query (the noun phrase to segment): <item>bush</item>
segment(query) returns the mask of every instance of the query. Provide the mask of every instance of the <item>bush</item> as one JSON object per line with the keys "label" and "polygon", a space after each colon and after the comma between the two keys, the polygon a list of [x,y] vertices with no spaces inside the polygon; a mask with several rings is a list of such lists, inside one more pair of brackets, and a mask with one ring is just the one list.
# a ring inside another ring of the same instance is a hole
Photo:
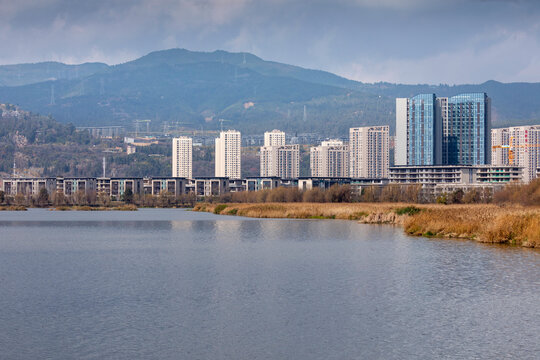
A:
{"label": "bush", "polygon": [[216,214],[220,214],[224,209],[228,207],[228,205],[224,204],[221,204],[217,205],[214,209],[213,213]]}
{"label": "bush", "polygon": [[395,214],[400,215],[406,215],[411,216],[416,214],[420,212],[422,210],[414,206],[406,206],[408,207],[397,208],[394,210]]}

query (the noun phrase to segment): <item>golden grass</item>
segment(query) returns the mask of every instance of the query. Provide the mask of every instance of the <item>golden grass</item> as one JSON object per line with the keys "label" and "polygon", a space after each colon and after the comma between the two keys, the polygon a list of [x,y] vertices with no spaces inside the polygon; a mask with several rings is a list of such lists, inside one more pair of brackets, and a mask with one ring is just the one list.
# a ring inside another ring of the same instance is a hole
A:
{"label": "golden grass", "polygon": [[18,205],[8,205],[6,206],[0,206],[0,211],[25,211],[28,209],[24,206]]}
{"label": "golden grass", "polygon": [[375,223],[398,224],[403,225],[406,232],[411,235],[433,237],[464,238],[491,243],[501,243],[540,248],[540,207],[523,207],[518,205],[502,206],[482,204],[466,205],[444,205],[434,204],[414,205],[399,203],[260,203],[254,204],[243,203],[239,204],[197,204],[193,211],[204,211],[227,215],[235,215],[260,218],[330,219],[358,220],[364,223]]}

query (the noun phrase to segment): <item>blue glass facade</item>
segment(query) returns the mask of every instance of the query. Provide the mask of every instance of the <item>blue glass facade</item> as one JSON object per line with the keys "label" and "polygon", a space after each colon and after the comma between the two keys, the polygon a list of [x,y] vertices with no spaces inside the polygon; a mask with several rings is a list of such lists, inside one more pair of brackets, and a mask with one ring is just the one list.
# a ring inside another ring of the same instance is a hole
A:
{"label": "blue glass facade", "polygon": [[435,165],[436,133],[436,99],[435,94],[421,94],[409,99],[407,106],[408,119],[407,130],[407,161],[409,165]]}
{"label": "blue glass facade", "polygon": [[474,165],[489,164],[491,152],[489,147],[490,145],[490,101],[485,93],[466,93],[448,98],[447,111],[442,112],[444,133],[443,136],[443,162],[447,165]]}

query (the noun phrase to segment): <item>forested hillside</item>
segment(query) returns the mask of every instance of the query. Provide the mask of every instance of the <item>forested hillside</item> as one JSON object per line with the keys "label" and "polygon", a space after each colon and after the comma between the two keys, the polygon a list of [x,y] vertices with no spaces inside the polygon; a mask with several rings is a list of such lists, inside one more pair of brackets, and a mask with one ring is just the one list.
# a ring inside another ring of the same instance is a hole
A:
{"label": "forested hillside", "polygon": [[133,120],[150,118],[152,131],[161,131],[164,123],[180,125],[185,128],[215,130],[220,128],[219,119],[225,119],[227,127],[238,129],[247,134],[260,133],[277,127],[289,132],[317,132],[333,136],[346,134],[349,127],[376,124],[394,125],[395,97],[411,96],[424,92],[433,92],[440,96],[449,96],[464,92],[487,92],[492,99],[494,126],[539,122],[540,113],[540,83],[523,83],[505,84],[493,81],[477,85],[407,85],[384,83],[367,84],[346,79],[330,73],[264,60],[252,54],[220,51],[210,52],[193,52],[182,49],[172,49],[152,53],[127,63],[111,66],[103,64],[84,64],[76,66],[52,63],[0,66],[0,102],[17,104],[23,108],[43,114],[50,114],[61,123],[72,123],[77,126],[120,125],[133,130]]}

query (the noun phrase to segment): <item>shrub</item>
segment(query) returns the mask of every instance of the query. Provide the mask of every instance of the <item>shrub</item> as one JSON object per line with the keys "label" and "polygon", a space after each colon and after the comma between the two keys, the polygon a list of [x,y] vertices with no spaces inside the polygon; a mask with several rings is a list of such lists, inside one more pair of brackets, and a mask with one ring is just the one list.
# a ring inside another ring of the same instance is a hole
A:
{"label": "shrub", "polygon": [[221,204],[217,205],[214,209],[213,213],[215,214],[219,214],[226,208],[227,208],[228,205],[224,204]]}
{"label": "shrub", "polygon": [[414,206],[408,206],[406,207],[396,208],[394,212],[395,212],[396,215],[406,215],[411,216],[416,214],[420,212],[422,210]]}

